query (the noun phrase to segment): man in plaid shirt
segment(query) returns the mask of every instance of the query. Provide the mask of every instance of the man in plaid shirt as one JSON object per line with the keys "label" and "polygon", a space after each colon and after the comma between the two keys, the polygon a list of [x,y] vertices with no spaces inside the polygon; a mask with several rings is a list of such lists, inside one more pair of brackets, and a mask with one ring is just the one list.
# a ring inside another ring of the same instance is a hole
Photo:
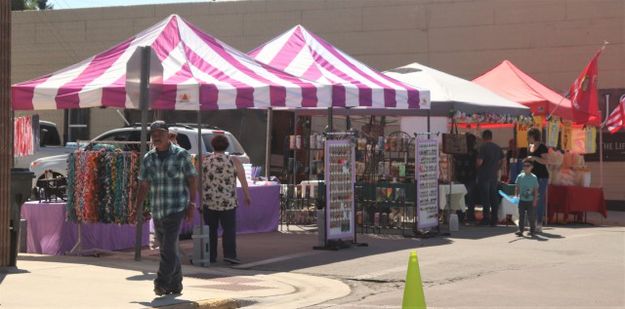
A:
{"label": "man in plaid shirt", "polygon": [[168,137],[168,126],[162,121],[155,121],[150,127],[150,137],[154,148],[145,154],[143,159],[139,176],[140,186],[137,198],[137,206],[143,202],[149,189],[155,230],[157,239],[160,245],[160,263],[157,277],[154,282],[154,291],[156,295],[161,296],[167,294],[180,294],[182,290],[182,278],[180,258],[178,254],[178,235],[183,217],[191,219],[195,210],[193,199],[196,195],[197,189],[197,172],[191,161],[189,153],[184,149],[171,143]]}

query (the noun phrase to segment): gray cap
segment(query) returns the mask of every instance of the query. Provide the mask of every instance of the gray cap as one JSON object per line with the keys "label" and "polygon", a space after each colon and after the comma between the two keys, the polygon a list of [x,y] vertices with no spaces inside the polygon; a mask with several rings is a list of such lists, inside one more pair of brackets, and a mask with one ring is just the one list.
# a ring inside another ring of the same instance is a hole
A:
{"label": "gray cap", "polygon": [[164,121],[160,121],[160,120],[158,121],[154,121],[150,126],[149,133],[151,133],[157,130],[161,130],[167,132],[169,127]]}

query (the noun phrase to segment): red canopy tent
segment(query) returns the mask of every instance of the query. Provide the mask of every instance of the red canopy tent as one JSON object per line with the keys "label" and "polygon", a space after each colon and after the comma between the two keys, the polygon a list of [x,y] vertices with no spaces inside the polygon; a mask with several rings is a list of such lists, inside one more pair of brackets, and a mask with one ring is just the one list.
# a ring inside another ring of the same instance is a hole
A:
{"label": "red canopy tent", "polygon": [[508,99],[522,104],[529,107],[534,115],[540,115],[547,116],[552,115],[561,117],[562,119],[573,120],[573,109],[571,101],[540,83],[522,71],[508,60],[504,60],[503,62],[491,70],[473,80],[476,83]]}

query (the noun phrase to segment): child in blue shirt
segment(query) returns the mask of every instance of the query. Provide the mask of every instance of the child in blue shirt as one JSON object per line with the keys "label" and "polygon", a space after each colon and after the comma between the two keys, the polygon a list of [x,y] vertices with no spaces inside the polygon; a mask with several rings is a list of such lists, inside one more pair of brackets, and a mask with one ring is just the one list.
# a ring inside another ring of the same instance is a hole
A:
{"label": "child in blue shirt", "polygon": [[527,159],[523,160],[523,172],[519,174],[516,180],[516,194],[519,198],[519,231],[515,234],[522,238],[525,226],[526,211],[529,218],[530,229],[530,235],[535,237],[536,227],[536,209],[538,201],[538,189],[539,187],[538,178],[531,172],[533,168],[533,162]]}

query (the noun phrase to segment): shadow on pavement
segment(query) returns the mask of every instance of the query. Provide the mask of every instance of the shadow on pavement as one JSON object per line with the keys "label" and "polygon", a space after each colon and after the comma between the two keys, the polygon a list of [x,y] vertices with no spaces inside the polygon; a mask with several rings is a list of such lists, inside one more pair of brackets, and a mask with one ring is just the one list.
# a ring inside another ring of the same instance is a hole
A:
{"label": "shadow on pavement", "polygon": [[8,268],[0,268],[0,283],[1,285],[7,275],[12,275],[19,274],[30,273],[30,271],[25,270],[17,268],[12,267]]}
{"label": "shadow on pavement", "polygon": [[[355,246],[348,249],[336,251],[313,250],[313,247],[318,245],[318,236],[315,230],[298,230],[286,232],[272,232],[237,235],[237,247],[238,255],[243,264],[236,268],[244,270],[269,271],[289,271],[329,264],[369,256],[424,247],[438,246],[452,244],[455,239],[466,239],[473,240],[499,236],[507,234],[513,234],[517,229],[515,225],[507,226],[499,226],[495,227],[483,226],[461,226],[459,231],[448,233],[447,226],[442,226],[440,233],[436,236],[428,238],[406,238],[400,235],[376,234],[357,234],[358,243],[368,243],[366,247]],[[22,255],[18,258],[23,260],[86,264],[107,267],[136,270],[138,274],[125,279],[132,281],[142,281],[153,280],[158,266],[159,255],[157,251],[145,247],[142,251],[142,260],[152,262],[149,266],[154,268],[146,271],[146,266],[134,262],[134,252],[130,250],[111,252],[95,257],[52,256],[36,255]],[[199,268],[185,270],[185,276],[196,277],[209,276],[210,278],[236,276],[220,270],[232,266],[222,261],[222,245],[218,243],[218,262],[208,267],[206,273]],[[183,239],[180,243],[183,265],[190,265],[189,257],[193,251],[193,241]],[[549,233],[550,227],[545,227],[539,237],[534,238],[538,241],[545,241],[565,238],[560,235]],[[588,226],[573,226],[570,228],[585,228]],[[526,239],[532,238],[520,238],[510,242]],[[280,267],[265,267],[271,265]]]}
{"label": "shadow on pavement", "polygon": [[166,296],[156,297],[150,302],[145,302],[135,301],[130,303],[139,304],[148,308],[160,307],[167,305],[174,305],[186,303],[191,304],[197,304],[193,301],[184,299],[177,299],[184,295],[164,295]]}
{"label": "shadow on pavement", "polygon": [[127,277],[126,280],[133,281],[154,281],[155,278],[156,280],[156,273],[154,272],[149,272],[143,271],[143,274],[139,275],[131,276],[132,277]]}

